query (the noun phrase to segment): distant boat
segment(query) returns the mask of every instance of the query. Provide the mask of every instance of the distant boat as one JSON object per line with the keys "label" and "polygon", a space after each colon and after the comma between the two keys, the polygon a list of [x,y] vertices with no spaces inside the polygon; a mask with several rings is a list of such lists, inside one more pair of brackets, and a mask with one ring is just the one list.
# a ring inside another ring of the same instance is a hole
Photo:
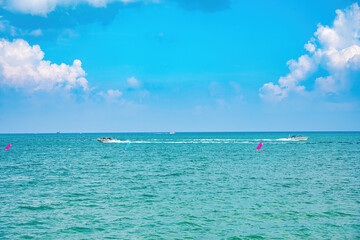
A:
{"label": "distant boat", "polygon": [[57,134],[60,134],[60,131],[57,131]]}
{"label": "distant boat", "polygon": [[308,137],[298,136],[293,136],[289,138],[292,140],[290,141],[304,141],[308,140]]}
{"label": "distant boat", "polygon": [[100,138],[96,140],[102,143],[121,143],[122,141],[116,139],[108,138]]}
{"label": "distant boat", "polygon": [[281,141],[289,141],[296,142],[309,140],[307,139],[310,137],[296,136],[295,135],[290,137],[290,134],[288,138],[280,138],[276,140]]}
{"label": "distant boat", "polygon": [[295,136],[295,135],[290,137],[290,134],[288,138],[281,138],[276,140],[281,141],[307,141],[308,139],[308,137],[304,137],[300,135],[299,136]]}
{"label": "distant boat", "polygon": [[169,134],[175,134],[175,132],[169,132]]}

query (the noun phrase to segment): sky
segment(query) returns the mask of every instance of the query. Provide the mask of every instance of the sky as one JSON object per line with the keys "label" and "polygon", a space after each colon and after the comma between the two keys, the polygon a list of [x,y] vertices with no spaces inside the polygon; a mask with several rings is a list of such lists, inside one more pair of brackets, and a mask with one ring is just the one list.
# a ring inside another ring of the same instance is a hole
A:
{"label": "sky", "polygon": [[266,0],[117,0],[0,0],[0,133],[111,132],[163,132],[270,131],[360,131],[360,10],[358,2],[347,0],[304,0],[300,1]]}

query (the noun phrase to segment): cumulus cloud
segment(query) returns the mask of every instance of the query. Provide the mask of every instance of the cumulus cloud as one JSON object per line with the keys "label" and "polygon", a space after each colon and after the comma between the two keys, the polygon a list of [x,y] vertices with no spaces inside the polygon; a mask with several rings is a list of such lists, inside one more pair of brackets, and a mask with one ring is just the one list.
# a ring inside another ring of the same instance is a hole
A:
{"label": "cumulus cloud", "polygon": [[137,88],[141,86],[141,82],[134,77],[131,77],[126,80],[127,84],[128,87],[131,88]]}
{"label": "cumulus cloud", "polygon": [[[9,10],[28,14],[37,15],[42,15],[44,16],[49,13],[55,10],[56,7],[58,6],[62,7],[75,6],[78,4],[86,3],[94,7],[106,7],[110,3],[117,2],[121,2],[125,4],[142,1],[145,2],[157,2],[157,0],[34,0],[5,0],[2,4],[4,8]],[[1,0],[0,3],[1,5]]]}
{"label": "cumulus cloud", "polygon": [[314,39],[310,41],[308,41],[308,43],[304,45],[304,47],[307,51],[311,53],[315,52],[316,47],[314,43],[312,42],[316,40]]}
{"label": "cumulus cloud", "polygon": [[4,39],[0,39],[0,85],[16,88],[23,88],[30,91],[45,90],[50,90],[56,88],[61,88],[70,89],[80,87],[87,91],[88,87],[88,81],[84,78],[86,74],[84,70],[82,69],[80,60],[74,60],[73,65],[67,65],[63,63],[59,65],[49,61],[43,60],[44,54],[39,45],[30,46],[25,40],[19,39],[10,42]]}
{"label": "cumulus cloud", "polygon": [[265,84],[260,90],[259,96],[264,99],[276,101],[280,101],[287,97],[292,92],[302,93],[306,92],[305,86],[301,85],[301,81],[307,80],[316,70],[321,69],[328,73],[328,75],[319,77],[314,81],[314,92],[323,94],[332,93],[336,94],[350,87],[352,79],[349,76],[351,72],[360,70],[360,9],[357,2],[343,11],[338,9],[335,14],[337,14],[332,27],[326,26],[319,24],[313,38],[304,46],[308,53],[300,57],[296,60],[291,60],[287,63],[290,71],[285,77],[280,77],[277,84],[271,82]]}

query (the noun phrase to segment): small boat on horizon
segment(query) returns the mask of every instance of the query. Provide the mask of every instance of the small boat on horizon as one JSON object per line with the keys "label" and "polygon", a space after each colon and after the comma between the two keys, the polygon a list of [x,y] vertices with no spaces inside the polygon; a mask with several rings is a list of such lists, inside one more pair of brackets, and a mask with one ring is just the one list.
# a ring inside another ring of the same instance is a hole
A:
{"label": "small boat on horizon", "polygon": [[123,141],[115,139],[109,138],[99,138],[96,140],[102,143],[122,143]]}
{"label": "small boat on horizon", "polygon": [[169,134],[175,134],[175,132],[169,132]]}

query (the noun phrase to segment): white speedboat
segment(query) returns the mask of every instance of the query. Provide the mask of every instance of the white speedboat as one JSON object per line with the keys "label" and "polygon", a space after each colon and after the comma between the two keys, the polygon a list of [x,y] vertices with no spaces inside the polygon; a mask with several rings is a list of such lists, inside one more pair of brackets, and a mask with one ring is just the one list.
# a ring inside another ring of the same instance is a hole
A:
{"label": "white speedboat", "polygon": [[290,139],[293,141],[304,141],[308,140],[308,137],[298,136],[292,136]]}
{"label": "white speedboat", "polygon": [[308,139],[308,137],[298,136],[292,136],[290,137],[289,135],[289,138],[285,138],[277,139],[279,141],[307,141]]}
{"label": "white speedboat", "polygon": [[100,138],[96,140],[102,143],[121,143],[122,141],[116,139],[108,138]]}

